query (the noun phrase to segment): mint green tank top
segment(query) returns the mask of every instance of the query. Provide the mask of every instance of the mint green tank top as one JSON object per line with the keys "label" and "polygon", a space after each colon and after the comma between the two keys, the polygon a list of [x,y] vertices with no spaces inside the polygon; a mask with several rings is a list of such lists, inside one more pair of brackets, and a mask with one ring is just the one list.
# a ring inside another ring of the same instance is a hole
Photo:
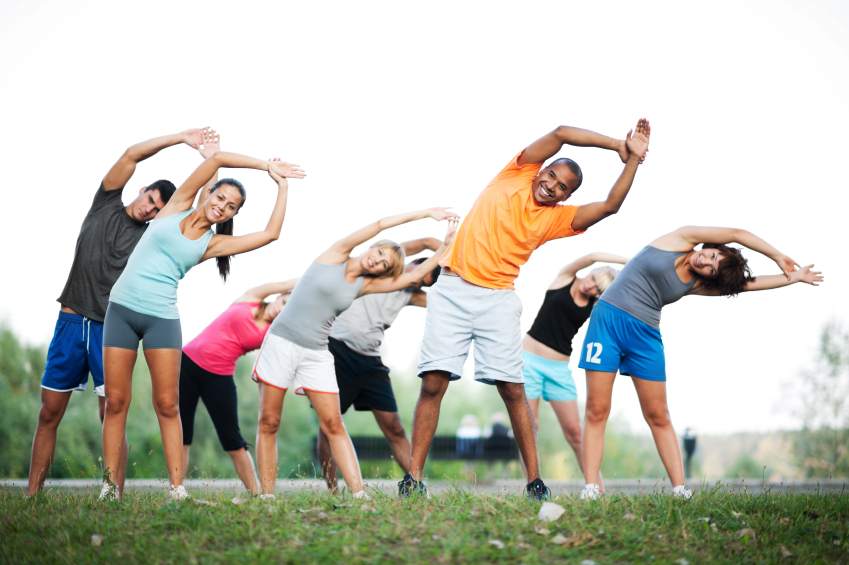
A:
{"label": "mint green tank top", "polygon": [[178,224],[195,210],[191,209],[152,221],[132,253],[123,272],[111,290],[110,301],[139,313],[166,319],[179,319],[179,312],[177,306],[177,288],[179,282],[193,266],[199,262],[206,250],[214,232],[209,230],[196,240],[190,240],[183,235]]}

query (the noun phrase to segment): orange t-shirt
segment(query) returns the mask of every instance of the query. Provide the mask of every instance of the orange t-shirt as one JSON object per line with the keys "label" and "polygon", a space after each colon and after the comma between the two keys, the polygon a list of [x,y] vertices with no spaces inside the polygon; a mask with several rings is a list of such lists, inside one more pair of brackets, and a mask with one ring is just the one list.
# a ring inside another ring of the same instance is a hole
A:
{"label": "orange t-shirt", "polygon": [[526,263],[534,250],[549,240],[581,234],[584,231],[574,231],[571,226],[574,217],[579,207],[566,205],[542,206],[535,201],[532,194],[532,184],[543,164],[526,164],[520,168],[517,162],[521,151],[489,184],[480,195],[462,223],[454,240],[440,261],[440,266],[447,266],[467,281],[479,286],[495,289],[514,289],[513,281],[519,274],[521,265]]}

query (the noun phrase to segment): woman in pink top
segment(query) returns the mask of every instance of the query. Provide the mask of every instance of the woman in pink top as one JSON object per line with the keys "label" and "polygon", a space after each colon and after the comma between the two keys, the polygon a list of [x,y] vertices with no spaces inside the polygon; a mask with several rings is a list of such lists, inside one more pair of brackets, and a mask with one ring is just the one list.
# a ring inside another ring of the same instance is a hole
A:
{"label": "woman in pink top", "polygon": [[[210,415],[223,448],[230,456],[238,475],[249,492],[259,494],[253,461],[247,450],[248,443],[242,437],[238,424],[237,395],[233,374],[239,357],[260,347],[268,329],[285,304],[298,279],[292,279],[284,282],[265,284],[248,290],[183,349],[179,387],[180,414],[183,431],[183,469],[187,471],[190,446],[193,436],[194,417],[199,399],[202,399]],[[275,294],[280,294],[274,301],[264,302],[267,297]]]}

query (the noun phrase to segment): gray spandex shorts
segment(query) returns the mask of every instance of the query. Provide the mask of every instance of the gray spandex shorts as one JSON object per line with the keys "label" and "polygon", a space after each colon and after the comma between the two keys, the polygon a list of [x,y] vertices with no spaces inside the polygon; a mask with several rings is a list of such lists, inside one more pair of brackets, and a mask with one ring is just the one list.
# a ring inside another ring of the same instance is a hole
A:
{"label": "gray spandex shorts", "polygon": [[110,301],[108,307],[104,321],[103,336],[103,347],[114,347],[138,351],[139,341],[143,341],[143,349],[182,349],[182,336],[180,319],[166,319],[139,313]]}

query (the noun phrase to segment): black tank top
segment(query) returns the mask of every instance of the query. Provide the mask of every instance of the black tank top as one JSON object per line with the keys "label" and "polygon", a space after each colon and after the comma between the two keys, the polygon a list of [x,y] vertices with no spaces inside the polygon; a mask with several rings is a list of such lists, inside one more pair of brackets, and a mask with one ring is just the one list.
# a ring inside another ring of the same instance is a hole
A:
{"label": "black tank top", "polygon": [[571,294],[571,289],[577,278],[570,283],[563,287],[546,291],[545,299],[528,334],[541,343],[564,355],[571,356],[572,352],[572,341],[578,330],[586,321],[590,317],[595,300],[590,299],[587,305],[582,307],[577,306]]}

